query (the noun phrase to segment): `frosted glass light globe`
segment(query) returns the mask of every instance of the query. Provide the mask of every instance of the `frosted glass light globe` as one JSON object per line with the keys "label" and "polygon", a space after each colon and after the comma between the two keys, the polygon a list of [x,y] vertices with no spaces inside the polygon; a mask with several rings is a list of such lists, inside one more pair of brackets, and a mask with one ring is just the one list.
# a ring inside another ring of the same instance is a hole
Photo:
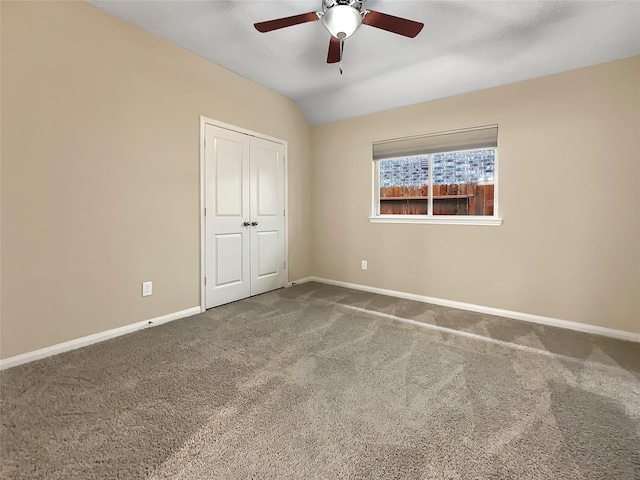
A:
{"label": "frosted glass light globe", "polygon": [[358,10],[348,5],[336,5],[326,11],[322,18],[323,23],[332,36],[339,39],[344,39],[349,37],[358,29],[362,22],[362,16]]}

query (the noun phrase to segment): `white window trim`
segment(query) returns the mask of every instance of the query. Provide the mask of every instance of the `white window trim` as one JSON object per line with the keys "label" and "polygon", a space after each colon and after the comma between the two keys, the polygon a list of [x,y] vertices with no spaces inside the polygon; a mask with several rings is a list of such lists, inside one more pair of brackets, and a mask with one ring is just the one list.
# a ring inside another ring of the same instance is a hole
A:
{"label": "white window trim", "polygon": [[[500,226],[503,220],[499,215],[499,202],[498,159],[499,155],[497,147],[493,147],[495,151],[494,172],[494,216],[456,215],[435,215],[431,214],[425,215],[382,215],[379,213],[380,203],[380,195],[379,172],[378,168],[379,160],[372,161],[373,192],[372,193],[372,213],[368,220],[372,223],[430,224],[465,225],[490,226]],[[433,154],[428,154],[429,158],[429,192],[433,192]],[[433,198],[429,194],[429,204],[428,211],[433,213]],[[463,151],[483,150],[487,148],[481,148],[479,149],[468,149]]]}
{"label": "white window trim", "polygon": [[422,215],[380,215],[368,217],[371,223],[385,223],[418,224],[436,224],[459,225],[471,225],[500,226],[502,223],[502,218],[495,216],[458,216],[436,215],[432,216]]}

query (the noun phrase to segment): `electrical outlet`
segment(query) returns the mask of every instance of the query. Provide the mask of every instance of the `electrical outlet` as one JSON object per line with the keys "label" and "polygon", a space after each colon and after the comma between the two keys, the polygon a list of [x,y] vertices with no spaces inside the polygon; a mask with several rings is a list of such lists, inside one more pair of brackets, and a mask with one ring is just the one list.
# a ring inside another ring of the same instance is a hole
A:
{"label": "electrical outlet", "polygon": [[366,260],[362,260],[362,270],[367,270],[368,266],[368,264]]}
{"label": "electrical outlet", "polygon": [[151,296],[152,294],[152,282],[150,281],[146,282],[143,282],[142,285],[142,296]]}

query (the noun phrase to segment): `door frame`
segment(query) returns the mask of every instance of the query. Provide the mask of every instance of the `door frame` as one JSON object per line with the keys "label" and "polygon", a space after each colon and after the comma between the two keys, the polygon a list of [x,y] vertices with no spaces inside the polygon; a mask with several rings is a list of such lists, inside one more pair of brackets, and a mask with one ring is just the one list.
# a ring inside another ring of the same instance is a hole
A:
{"label": "door frame", "polygon": [[284,146],[284,234],[285,286],[288,280],[289,261],[288,252],[288,143],[287,141],[216,120],[204,116],[200,116],[200,167],[199,171],[200,183],[200,306],[201,312],[206,312],[206,290],[205,286],[206,266],[205,260],[206,250],[206,221],[205,217],[206,195],[205,162],[205,145],[206,125],[210,125],[254,137],[281,144]]}

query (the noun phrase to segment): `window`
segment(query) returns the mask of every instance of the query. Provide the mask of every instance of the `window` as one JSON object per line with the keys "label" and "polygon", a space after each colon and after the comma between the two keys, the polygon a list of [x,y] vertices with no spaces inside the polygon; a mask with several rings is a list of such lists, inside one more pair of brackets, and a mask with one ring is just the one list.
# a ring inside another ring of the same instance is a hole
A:
{"label": "window", "polygon": [[373,150],[375,181],[373,215],[371,221],[402,223],[443,223],[499,225],[502,221],[497,215],[497,125],[464,130],[374,143]]}

